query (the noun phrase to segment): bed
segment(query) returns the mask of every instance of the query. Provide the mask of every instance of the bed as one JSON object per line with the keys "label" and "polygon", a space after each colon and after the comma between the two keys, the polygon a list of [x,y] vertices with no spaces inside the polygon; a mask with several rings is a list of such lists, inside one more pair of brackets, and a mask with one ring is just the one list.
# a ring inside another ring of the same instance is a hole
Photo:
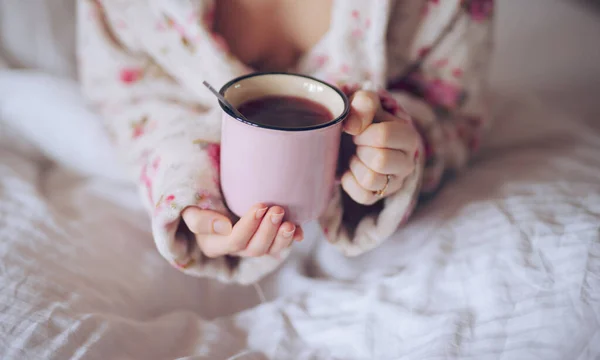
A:
{"label": "bed", "polygon": [[[505,0],[498,3],[499,21],[493,80],[497,121],[490,140],[470,170],[449,182],[436,198],[419,208],[412,222],[381,247],[359,258],[346,259],[325,243],[314,225],[285,265],[255,286],[241,287],[183,276],[163,261],[153,247],[147,221],[134,189],[114,173],[116,163],[94,115],[85,108],[72,76],[70,47],[59,49],[67,55],[44,62],[45,70],[0,70],[0,359],[521,359],[600,359],[600,120],[600,48],[593,46],[600,31],[600,16],[584,4],[555,0]],[[18,53],[27,39],[8,40],[3,32],[4,50],[25,59],[37,59],[41,53]],[[5,30],[10,0],[0,3],[0,25]]]}

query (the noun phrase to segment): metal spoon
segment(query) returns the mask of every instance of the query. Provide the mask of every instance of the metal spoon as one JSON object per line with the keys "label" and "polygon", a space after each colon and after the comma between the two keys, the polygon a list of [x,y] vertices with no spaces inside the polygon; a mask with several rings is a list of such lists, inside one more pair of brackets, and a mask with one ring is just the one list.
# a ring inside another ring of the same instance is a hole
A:
{"label": "metal spoon", "polygon": [[239,118],[243,120],[248,121],[245,116],[238,111],[232,104],[227,101],[223,95],[222,95],[215,89],[206,81],[203,81],[203,83],[220,101],[222,103],[234,114]]}

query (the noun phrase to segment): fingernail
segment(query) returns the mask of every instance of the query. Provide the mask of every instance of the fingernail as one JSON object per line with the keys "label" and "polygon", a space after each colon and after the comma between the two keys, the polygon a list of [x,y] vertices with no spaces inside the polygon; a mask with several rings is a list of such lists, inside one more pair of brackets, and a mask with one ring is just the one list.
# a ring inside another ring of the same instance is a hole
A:
{"label": "fingernail", "polygon": [[288,231],[283,231],[282,235],[283,235],[284,238],[288,238],[288,239],[292,237],[294,235],[295,231],[295,226],[292,230]]}
{"label": "fingernail", "polygon": [[218,234],[223,235],[229,235],[231,232],[231,226],[229,222],[221,220],[217,220],[213,222],[213,231]]}
{"label": "fingernail", "polygon": [[277,214],[272,214],[270,218],[271,218],[271,222],[275,225],[278,225],[282,221],[284,214],[285,213],[281,213]]}
{"label": "fingernail", "polygon": [[263,218],[265,214],[268,209],[268,207],[263,207],[265,208],[258,209],[255,214],[256,219],[261,219]]}

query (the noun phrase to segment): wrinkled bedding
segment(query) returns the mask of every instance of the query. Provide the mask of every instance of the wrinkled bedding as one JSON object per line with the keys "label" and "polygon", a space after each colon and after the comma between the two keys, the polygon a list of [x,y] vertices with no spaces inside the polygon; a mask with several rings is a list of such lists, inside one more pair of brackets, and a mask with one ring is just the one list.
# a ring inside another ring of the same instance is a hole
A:
{"label": "wrinkled bedding", "polygon": [[560,83],[560,88],[572,91],[558,102],[555,88],[542,83],[536,91],[527,91],[504,70],[497,72],[496,126],[485,149],[469,171],[450,181],[436,198],[420,206],[412,222],[381,247],[362,257],[347,260],[327,244],[313,225],[284,266],[254,287],[228,286],[211,281],[183,276],[163,261],[153,247],[148,222],[134,190],[123,178],[111,176],[117,165],[95,117],[85,107],[73,81],[33,72],[6,70],[0,72],[0,344],[0,359],[510,359],[597,359],[600,355],[600,130],[594,107],[589,107],[589,88],[577,90]]}

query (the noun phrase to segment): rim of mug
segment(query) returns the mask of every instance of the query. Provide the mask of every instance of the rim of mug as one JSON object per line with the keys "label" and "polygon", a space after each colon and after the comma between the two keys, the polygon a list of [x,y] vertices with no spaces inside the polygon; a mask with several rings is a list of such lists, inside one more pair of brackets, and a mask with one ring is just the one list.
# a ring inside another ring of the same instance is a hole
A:
{"label": "rim of mug", "polygon": [[219,91],[221,95],[225,96],[225,92],[233,85],[245,79],[258,76],[273,75],[282,75],[300,77],[315,81],[331,89],[340,95],[344,104],[344,109],[340,115],[333,119],[325,123],[306,127],[290,128],[260,124],[243,119],[237,116],[230,110],[219,100],[219,104],[223,111],[227,113],[231,117],[236,120],[248,125],[261,128],[273,130],[294,132],[315,130],[329,127],[343,121],[348,115],[350,108],[350,103],[348,98],[340,89],[333,85],[311,76],[301,74],[285,72],[254,72],[254,73],[243,75],[235,78],[223,85]]}

